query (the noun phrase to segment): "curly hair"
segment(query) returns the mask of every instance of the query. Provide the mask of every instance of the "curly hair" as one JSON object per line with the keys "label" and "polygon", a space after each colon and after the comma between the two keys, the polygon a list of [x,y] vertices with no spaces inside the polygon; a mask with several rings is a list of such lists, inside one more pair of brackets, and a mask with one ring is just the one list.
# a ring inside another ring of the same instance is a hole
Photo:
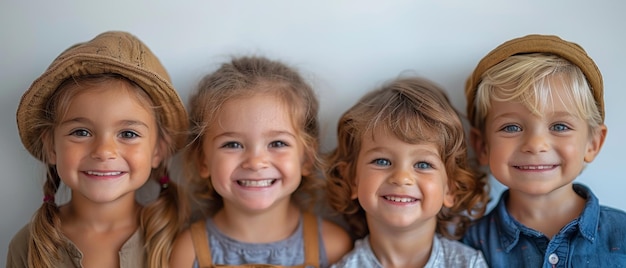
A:
{"label": "curly hair", "polygon": [[[292,122],[298,139],[304,145],[307,159],[313,164],[314,170],[320,170],[320,160],[318,155],[319,139],[319,123],[317,117],[319,104],[316,96],[312,88],[295,70],[281,62],[257,56],[234,57],[230,62],[222,64],[216,71],[203,77],[196,89],[192,94],[189,103],[191,131],[189,145],[184,155],[184,171],[189,184],[188,188],[192,195],[192,201],[204,216],[210,216],[223,207],[223,199],[214,189],[209,178],[204,178],[199,175],[197,166],[203,154],[203,144],[205,135],[221,112],[223,104],[231,100],[246,97],[252,94],[263,93],[275,95],[284,103],[290,112]],[[315,171],[312,175],[303,176],[300,185],[292,196],[294,201],[304,210],[312,210],[318,194],[323,191],[324,182]]]}
{"label": "curly hair", "polygon": [[325,171],[328,182],[327,193],[331,207],[343,215],[356,239],[361,238],[369,233],[365,217],[365,212],[357,200],[352,200],[351,195],[354,191],[357,158],[360,150],[363,137],[374,130],[383,128],[401,140],[408,143],[430,142],[438,146],[449,180],[449,186],[454,198],[454,205],[449,208],[443,207],[437,215],[437,232],[451,239],[458,239],[464,234],[470,222],[482,216],[489,196],[485,176],[470,166],[467,158],[467,144],[461,119],[443,90],[426,79],[406,77],[397,79],[365,95],[353,106],[345,112],[339,120],[337,130],[338,146],[326,156],[327,167]]}

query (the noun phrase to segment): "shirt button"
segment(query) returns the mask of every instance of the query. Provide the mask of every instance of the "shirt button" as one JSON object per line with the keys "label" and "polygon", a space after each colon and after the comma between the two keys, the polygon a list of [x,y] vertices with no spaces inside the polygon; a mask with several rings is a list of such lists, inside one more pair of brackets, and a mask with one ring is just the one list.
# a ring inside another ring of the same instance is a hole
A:
{"label": "shirt button", "polygon": [[560,258],[556,255],[558,254],[553,253],[551,254],[550,254],[548,259],[550,264],[554,264],[553,265],[558,263],[559,259]]}

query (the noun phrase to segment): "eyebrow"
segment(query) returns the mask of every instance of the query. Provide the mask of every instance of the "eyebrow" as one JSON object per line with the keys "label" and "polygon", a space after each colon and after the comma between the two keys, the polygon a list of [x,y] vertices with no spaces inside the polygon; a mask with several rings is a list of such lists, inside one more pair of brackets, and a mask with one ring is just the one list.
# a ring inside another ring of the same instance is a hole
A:
{"label": "eyebrow", "polygon": [[[413,149],[412,152],[417,152],[421,155],[438,157],[440,158],[441,157],[439,153],[440,152],[428,150],[430,149],[416,148],[418,149]],[[370,153],[374,153],[390,151],[391,150],[381,146],[377,146],[363,152],[366,154]]]}
{"label": "eyebrow", "polygon": [[[74,123],[94,124],[91,120],[83,117],[76,117],[74,118],[68,119],[63,121],[59,124],[60,126],[69,124]],[[148,124],[138,120],[121,120],[115,125],[121,125],[129,127],[130,126],[142,126],[146,128],[149,128]]]}
{"label": "eyebrow", "polygon": [[[296,139],[296,135],[288,131],[278,130],[272,130],[263,135],[265,137],[272,137],[284,135],[289,136],[295,139]],[[228,131],[228,132],[219,133],[213,137],[213,140],[215,140],[222,137],[238,137],[245,136],[237,132],[232,131]]]}
{"label": "eyebrow", "polygon": [[[542,117],[550,116],[555,117],[567,117],[578,118],[578,116],[574,113],[566,111],[556,111],[558,112],[550,113],[542,112],[541,118]],[[495,119],[502,118],[515,117],[521,115],[525,116],[525,115],[529,114],[532,116],[537,116],[537,115],[530,113],[509,112],[505,112],[505,113],[498,114],[494,114],[493,117]]]}

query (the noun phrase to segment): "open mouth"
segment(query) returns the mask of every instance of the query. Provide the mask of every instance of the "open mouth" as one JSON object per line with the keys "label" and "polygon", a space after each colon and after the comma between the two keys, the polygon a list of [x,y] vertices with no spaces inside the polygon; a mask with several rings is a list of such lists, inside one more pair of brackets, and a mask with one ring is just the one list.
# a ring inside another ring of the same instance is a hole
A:
{"label": "open mouth", "polygon": [[382,197],[387,200],[392,202],[405,203],[410,203],[415,202],[419,199],[407,197],[386,196],[385,196]]}
{"label": "open mouth", "polygon": [[121,174],[123,173],[119,171],[111,172],[102,172],[90,171],[86,171],[85,173],[92,176],[117,176]]}
{"label": "open mouth", "polygon": [[516,168],[522,170],[547,170],[552,169],[556,167],[556,165],[530,165],[526,166],[513,166]]}
{"label": "open mouth", "polygon": [[277,180],[275,179],[267,179],[265,180],[237,180],[237,182],[240,186],[247,187],[268,187],[274,184]]}

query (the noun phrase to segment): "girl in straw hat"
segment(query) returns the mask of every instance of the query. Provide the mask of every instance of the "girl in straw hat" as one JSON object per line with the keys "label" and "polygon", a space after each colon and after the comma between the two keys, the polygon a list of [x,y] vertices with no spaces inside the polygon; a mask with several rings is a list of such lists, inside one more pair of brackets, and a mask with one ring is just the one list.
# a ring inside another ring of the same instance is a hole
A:
{"label": "girl in straw hat", "polygon": [[[17,123],[21,139],[25,147],[32,155],[47,165],[43,204],[30,222],[11,240],[6,267],[160,267],[166,265],[171,243],[181,224],[178,216],[176,186],[168,178],[166,167],[171,156],[184,145],[187,119],[183,104],[171,84],[167,73],[154,54],[137,37],[124,32],[105,32],[87,42],[74,45],[59,55],[48,68],[31,86],[23,96],[17,111]],[[149,180],[161,182],[161,190],[157,200],[143,207],[135,199],[135,191]],[[71,189],[71,200],[58,206],[54,197],[62,183]]]}

